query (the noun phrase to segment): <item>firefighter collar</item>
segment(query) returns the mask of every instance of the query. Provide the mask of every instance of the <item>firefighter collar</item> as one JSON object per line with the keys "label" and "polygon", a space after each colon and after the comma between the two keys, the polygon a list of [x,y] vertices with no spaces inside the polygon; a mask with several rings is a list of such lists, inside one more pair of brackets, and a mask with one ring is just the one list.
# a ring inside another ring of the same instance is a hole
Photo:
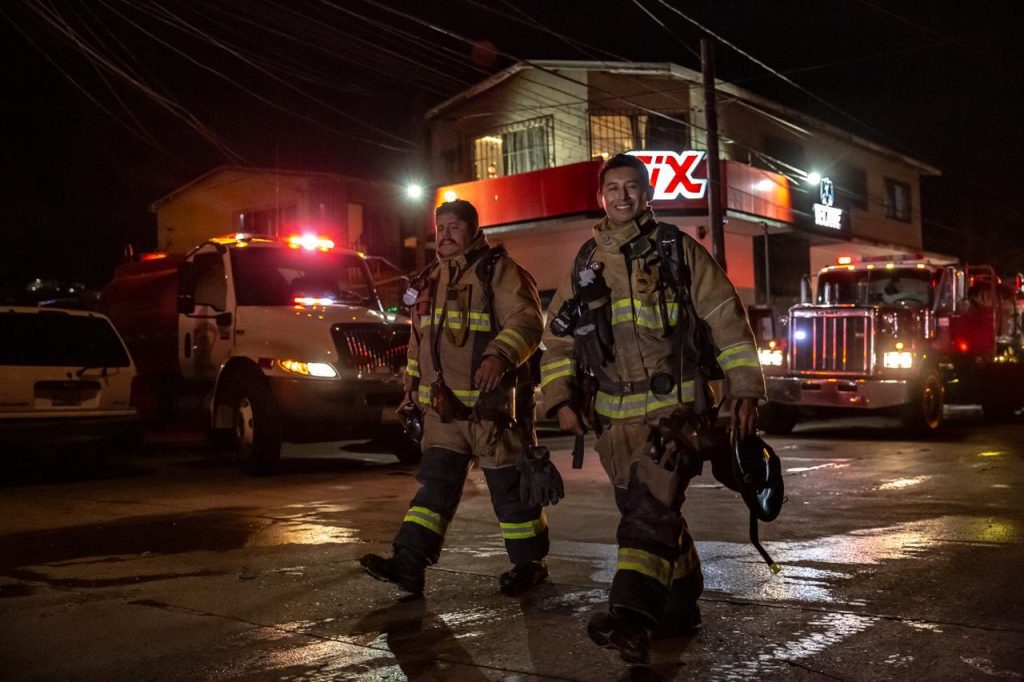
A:
{"label": "firefighter collar", "polygon": [[633,257],[646,255],[642,253],[634,253],[639,248],[642,252],[647,245],[642,242],[650,240],[642,240],[634,245],[639,238],[647,236],[657,224],[652,210],[648,209],[631,222],[624,224],[617,224],[606,218],[594,226],[594,236],[598,249],[604,252],[619,254],[628,253]]}

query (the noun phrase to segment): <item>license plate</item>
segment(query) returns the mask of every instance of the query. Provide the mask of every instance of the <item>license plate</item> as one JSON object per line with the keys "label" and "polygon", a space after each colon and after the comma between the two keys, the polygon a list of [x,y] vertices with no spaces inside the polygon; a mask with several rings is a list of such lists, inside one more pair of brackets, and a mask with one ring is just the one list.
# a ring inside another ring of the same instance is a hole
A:
{"label": "license plate", "polygon": [[381,422],[385,424],[394,423],[398,423],[398,419],[395,407],[386,407],[382,409],[381,418]]}

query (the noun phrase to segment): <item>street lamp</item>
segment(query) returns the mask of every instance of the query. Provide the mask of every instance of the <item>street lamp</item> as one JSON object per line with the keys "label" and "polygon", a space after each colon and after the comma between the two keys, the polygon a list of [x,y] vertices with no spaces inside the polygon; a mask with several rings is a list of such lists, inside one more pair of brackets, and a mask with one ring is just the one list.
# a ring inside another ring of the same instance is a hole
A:
{"label": "street lamp", "polygon": [[413,199],[418,199],[422,197],[424,191],[423,186],[419,184],[413,183],[406,186],[406,194],[408,198]]}
{"label": "street lamp", "polygon": [[821,180],[821,174],[815,171],[813,171],[807,175],[806,179],[809,184],[814,185],[818,185]]}

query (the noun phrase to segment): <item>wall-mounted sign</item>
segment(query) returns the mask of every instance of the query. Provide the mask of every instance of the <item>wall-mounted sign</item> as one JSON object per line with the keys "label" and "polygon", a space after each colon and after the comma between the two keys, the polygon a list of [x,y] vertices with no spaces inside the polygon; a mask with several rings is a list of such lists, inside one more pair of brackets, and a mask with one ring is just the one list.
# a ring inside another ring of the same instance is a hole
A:
{"label": "wall-mounted sign", "polygon": [[819,195],[820,203],[813,203],[814,223],[818,226],[838,230],[842,229],[843,210],[834,206],[835,196],[835,189],[833,181],[828,178],[822,178],[819,183]]}
{"label": "wall-mounted sign", "polygon": [[669,151],[634,151],[628,153],[637,157],[647,166],[654,191],[653,200],[701,199],[706,196],[708,179],[693,176],[698,166],[705,156],[705,152],[693,150],[680,153]]}

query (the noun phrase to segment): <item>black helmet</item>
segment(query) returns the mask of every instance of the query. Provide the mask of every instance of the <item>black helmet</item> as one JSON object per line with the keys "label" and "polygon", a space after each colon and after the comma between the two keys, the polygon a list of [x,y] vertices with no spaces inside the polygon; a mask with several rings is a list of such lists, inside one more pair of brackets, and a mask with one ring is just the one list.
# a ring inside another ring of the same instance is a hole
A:
{"label": "black helmet", "polygon": [[784,496],[784,486],[781,469],[781,461],[772,448],[757,435],[750,435],[737,443],[732,451],[732,472],[742,497],[750,510],[761,521],[770,522],[779,516]]}
{"label": "black helmet", "polygon": [[398,420],[406,436],[415,444],[420,444],[423,434],[423,411],[415,404],[411,402],[407,402],[398,409],[397,414]]}

